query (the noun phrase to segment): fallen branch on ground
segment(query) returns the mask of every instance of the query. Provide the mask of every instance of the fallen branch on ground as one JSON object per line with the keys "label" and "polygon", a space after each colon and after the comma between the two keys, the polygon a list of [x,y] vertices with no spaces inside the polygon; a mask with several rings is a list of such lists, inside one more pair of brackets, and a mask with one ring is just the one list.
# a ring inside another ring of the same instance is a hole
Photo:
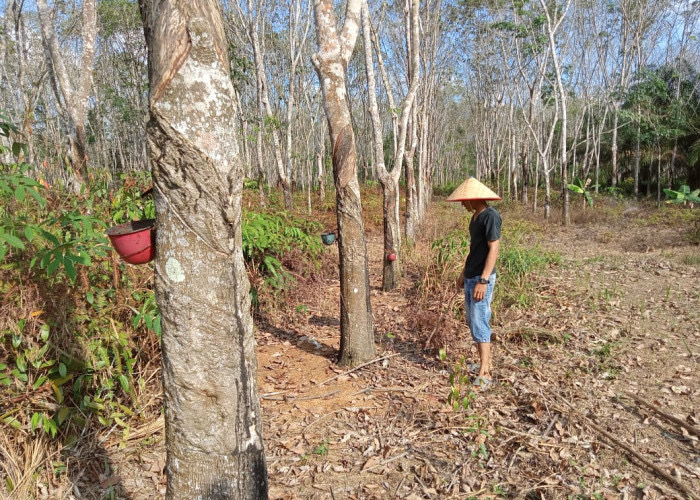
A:
{"label": "fallen branch on ground", "polygon": [[360,365],[350,370],[343,372],[332,377],[318,384],[319,386],[336,379],[341,376],[349,374],[369,365],[398,355],[400,353],[395,353],[389,355],[376,358],[370,361]]}
{"label": "fallen branch on ground", "polygon": [[684,428],[690,433],[700,437],[700,430],[693,426],[676,417],[666,413],[635,395],[631,393],[627,392],[623,394],[632,399],[638,403],[652,410],[663,418]]}
{"label": "fallen branch on ground", "polygon": [[[573,406],[569,402],[557,395],[557,398],[566,404],[569,409],[568,413],[578,419],[590,428],[606,438],[617,446],[625,451],[629,455],[664,479],[689,498],[692,499],[700,500],[700,496],[677,479],[672,476],[647,459],[629,445],[619,440],[611,434],[596,424],[589,418],[577,412]],[[611,443],[604,443],[610,445]]]}

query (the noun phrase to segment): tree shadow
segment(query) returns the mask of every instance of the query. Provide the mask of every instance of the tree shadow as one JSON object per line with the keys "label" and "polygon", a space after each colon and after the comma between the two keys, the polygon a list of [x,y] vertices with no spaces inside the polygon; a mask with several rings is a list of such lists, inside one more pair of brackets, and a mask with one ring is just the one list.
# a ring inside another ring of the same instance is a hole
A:
{"label": "tree shadow", "polygon": [[131,496],[123,486],[121,476],[116,472],[108,451],[94,436],[86,440],[81,440],[80,446],[73,448],[64,448],[61,453],[61,457],[66,466],[66,472],[70,480],[74,495],[78,498],[113,499],[131,500]]}
{"label": "tree shadow", "polygon": [[322,316],[314,315],[309,319],[309,323],[316,326],[329,327],[340,327],[340,322],[338,318],[326,316]]}
{"label": "tree shadow", "polygon": [[[335,348],[306,335],[304,335],[294,330],[289,330],[273,325],[266,320],[258,324],[259,331],[271,333],[277,339],[281,341],[287,341],[296,347],[310,354],[329,359],[335,362],[337,355],[337,351]],[[331,321],[333,318],[326,318]]]}

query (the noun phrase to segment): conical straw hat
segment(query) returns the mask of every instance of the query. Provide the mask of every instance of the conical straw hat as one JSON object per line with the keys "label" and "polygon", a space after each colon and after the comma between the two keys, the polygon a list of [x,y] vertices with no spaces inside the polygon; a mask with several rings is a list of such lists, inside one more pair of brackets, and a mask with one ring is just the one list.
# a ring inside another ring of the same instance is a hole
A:
{"label": "conical straw hat", "polygon": [[470,177],[453,191],[446,200],[452,202],[459,202],[467,200],[502,200],[499,196],[486,186],[473,177]]}

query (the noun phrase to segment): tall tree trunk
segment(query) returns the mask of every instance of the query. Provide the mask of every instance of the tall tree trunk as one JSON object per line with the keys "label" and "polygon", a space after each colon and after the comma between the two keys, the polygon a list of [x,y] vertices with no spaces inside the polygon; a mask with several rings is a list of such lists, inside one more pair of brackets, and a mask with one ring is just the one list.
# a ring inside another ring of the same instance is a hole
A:
{"label": "tall tree trunk", "polygon": [[[365,69],[368,88],[368,107],[372,122],[374,162],[383,191],[383,214],[384,240],[382,289],[387,292],[397,287],[401,276],[400,251],[401,241],[399,214],[399,182],[402,160],[405,155],[405,148],[409,115],[415,106],[415,100],[419,82],[417,77],[418,65],[418,0],[411,0],[405,11],[408,31],[406,36],[411,38],[409,45],[416,48],[408,69],[410,86],[403,104],[398,129],[398,137],[394,138],[395,148],[392,169],[387,171],[384,160],[382,128],[376,96],[376,85],[372,52],[371,30],[368,4],[363,1],[362,12],[362,22],[365,56]],[[391,89],[387,89],[387,94],[391,94]]]}
{"label": "tall tree trunk", "polygon": [[289,9],[289,57],[290,67],[288,81],[288,96],[287,109],[285,165],[286,167],[282,181],[284,192],[286,209],[292,209],[291,186],[291,181],[293,174],[292,120],[295,109],[295,84],[297,77],[296,72],[296,68],[303,52],[303,47],[306,42],[311,20],[310,9],[310,0],[306,0],[307,6],[307,10],[303,17],[306,21],[302,32],[297,40],[297,32],[300,25],[301,9],[301,0],[290,2]]}
{"label": "tall tree trunk", "polygon": [[68,119],[71,132],[71,158],[76,179],[79,184],[83,185],[87,178],[87,165],[88,159],[85,129],[85,123],[88,101],[92,87],[95,49],[95,43],[97,32],[96,0],[83,0],[82,7],[82,24],[81,43],[82,47],[81,62],[81,69],[78,85],[74,86],[70,81],[46,0],[37,0],[37,10],[41,26],[42,36],[47,47],[52,69],[60,92],[59,103]]}
{"label": "tall tree trunk", "polygon": [[528,205],[528,190],[529,178],[528,157],[528,153],[527,144],[523,141],[522,151],[520,155],[521,163],[521,178],[522,176],[521,185],[521,201],[523,205]]}
{"label": "tall tree trunk", "polygon": [[[415,176],[413,162],[413,156],[407,153],[404,157],[405,179],[405,194],[406,202],[405,215],[404,234],[408,242],[415,240],[417,203],[416,196],[416,189]],[[413,120],[412,117],[409,123],[409,127],[413,127]]]}
{"label": "tall tree trunk", "polygon": [[618,183],[618,132],[619,110],[617,103],[613,103],[613,110],[612,134],[611,141],[611,179],[610,179],[612,187],[616,187]]}
{"label": "tall tree trunk", "polygon": [[163,371],[166,429],[167,499],[267,499],[267,477],[256,379],[257,365],[255,354],[248,280],[243,262],[241,227],[242,168],[237,145],[237,119],[227,57],[227,47],[218,5],[214,0],[194,2],[183,0],[141,0],[140,4],[149,55],[150,119],[147,129],[153,173],[157,218],[155,275],[156,297],[162,315]]}
{"label": "tall tree trunk", "polygon": [[637,135],[636,139],[633,171],[634,179],[634,195],[637,199],[639,195],[639,173],[641,157],[641,129],[640,124],[638,121],[636,132],[637,130]]}
{"label": "tall tree trunk", "polygon": [[346,69],[358,35],[362,0],[348,0],[342,34],[337,32],[334,10],[334,2],[330,0],[316,0],[314,5],[318,50],[312,59],[320,80],[331,142],[334,179],[336,190],[336,208],[339,236],[338,240],[340,267],[340,321],[341,335],[339,365],[344,366],[358,365],[371,359],[375,353],[370,297],[368,263],[359,184],[357,174],[356,146],[347,96],[346,81]]}
{"label": "tall tree trunk", "polygon": [[248,33],[253,49],[257,93],[261,116],[261,127],[265,127],[267,121],[270,127],[273,144],[273,148],[278,177],[282,188],[286,207],[289,211],[293,206],[290,180],[287,175],[282,157],[278,126],[269,99],[267,76],[265,69],[265,54],[259,39],[260,7],[263,3],[259,1],[254,15],[251,1],[249,0],[248,5],[249,16],[248,25]]}
{"label": "tall tree trunk", "polygon": [[555,34],[564,19],[566,15],[572,0],[566,0],[565,5],[554,12],[555,17],[559,12],[559,17],[552,18],[552,13],[550,13],[550,8],[544,0],[540,0],[540,4],[547,20],[547,30],[556,79],[558,98],[557,100],[561,110],[561,135],[560,156],[559,160],[560,166],[562,205],[562,223],[567,226],[570,222],[570,201],[567,178],[567,107],[567,93],[563,85],[562,74],[555,38]]}

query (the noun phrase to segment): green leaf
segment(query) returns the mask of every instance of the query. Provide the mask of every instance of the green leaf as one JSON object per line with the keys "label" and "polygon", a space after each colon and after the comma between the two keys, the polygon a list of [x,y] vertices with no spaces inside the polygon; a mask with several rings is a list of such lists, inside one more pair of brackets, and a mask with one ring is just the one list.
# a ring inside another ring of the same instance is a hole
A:
{"label": "green leaf", "polygon": [[36,390],[47,380],[47,377],[43,375],[37,379],[33,385],[33,389]]}
{"label": "green leaf", "polygon": [[59,374],[62,378],[66,377],[67,372],[67,368],[65,364],[61,362],[60,364],[59,362]]}
{"label": "green leaf", "polygon": [[25,144],[18,142],[13,142],[12,145],[12,153],[14,157],[19,157],[20,153],[24,150],[25,152],[27,147]]}
{"label": "green leaf", "polygon": [[30,428],[32,432],[36,430],[36,429],[41,423],[43,419],[43,414],[36,412],[32,416],[30,424]]}
{"label": "green leaf", "polygon": [[17,357],[16,362],[17,369],[22,373],[25,373],[27,369],[27,365],[25,357],[21,355]]}
{"label": "green leaf", "polygon": [[92,305],[94,302],[94,296],[93,292],[89,290],[86,294],[86,299],[88,303]]}
{"label": "green leaf", "polygon": [[118,376],[118,379],[122,388],[125,392],[129,392],[129,382],[126,376],[122,374]]}
{"label": "green leaf", "polygon": [[69,259],[74,262],[87,266],[91,266],[91,260],[89,255],[86,252],[82,251],[77,254],[66,254],[66,259]]}
{"label": "green leaf", "polygon": [[61,256],[59,258],[55,256],[53,260],[48,264],[47,268],[47,272],[49,275],[53,275],[57,270],[60,266],[61,263],[63,259],[61,254],[57,254]]}
{"label": "green leaf", "polygon": [[39,228],[39,232],[41,233],[42,237],[51,243],[55,246],[57,246],[60,244],[59,241],[56,236],[49,232],[41,228]]}
{"label": "green leaf", "polygon": [[65,406],[62,406],[59,410],[56,416],[59,425],[61,425],[66,419],[69,416],[71,412],[70,408]]}
{"label": "green leaf", "polygon": [[12,246],[19,249],[24,250],[25,246],[23,242],[15,236],[7,233],[0,233],[0,239],[2,239]]}
{"label": "green leaf", "polygon": [[14,195],[17,201],[22,202],[23,202],[26,196],[26,189],[23,185],[19,185],[15,190]]}
{"label": "green leaf", "polygon": [[41,326],[40,331],[40,337],[45,343],[48,339],[50,331],[50,326],[46,323]]}
{"label": "green leaf", "polygon": [[68,258],[67,258],[65,259],[64,260],[64,267],[67,275],[71,281],[71,282],[75,282],[77,275],[74,264],[72,260]]}
{"label": "green leaf", "polygon": [[36,235],[36,229],[32,226],[31,225],[27,225],[24,229],[24,234],[26,239],[31,242],[33,240]]}
{"label": "green leaf", "polygon": [[52,438],[55,437],[57,431],[57,427],[55,421],[52,419],[44,418],[43,421],[44,427],[44,431],[50,434]]}
{"label": "green leaf", "polygon": [[37,202],[39,206],[43,209],[45,207],[46,203],[46,199],[41,196],[35,189],[29,189],[28,192]]}

